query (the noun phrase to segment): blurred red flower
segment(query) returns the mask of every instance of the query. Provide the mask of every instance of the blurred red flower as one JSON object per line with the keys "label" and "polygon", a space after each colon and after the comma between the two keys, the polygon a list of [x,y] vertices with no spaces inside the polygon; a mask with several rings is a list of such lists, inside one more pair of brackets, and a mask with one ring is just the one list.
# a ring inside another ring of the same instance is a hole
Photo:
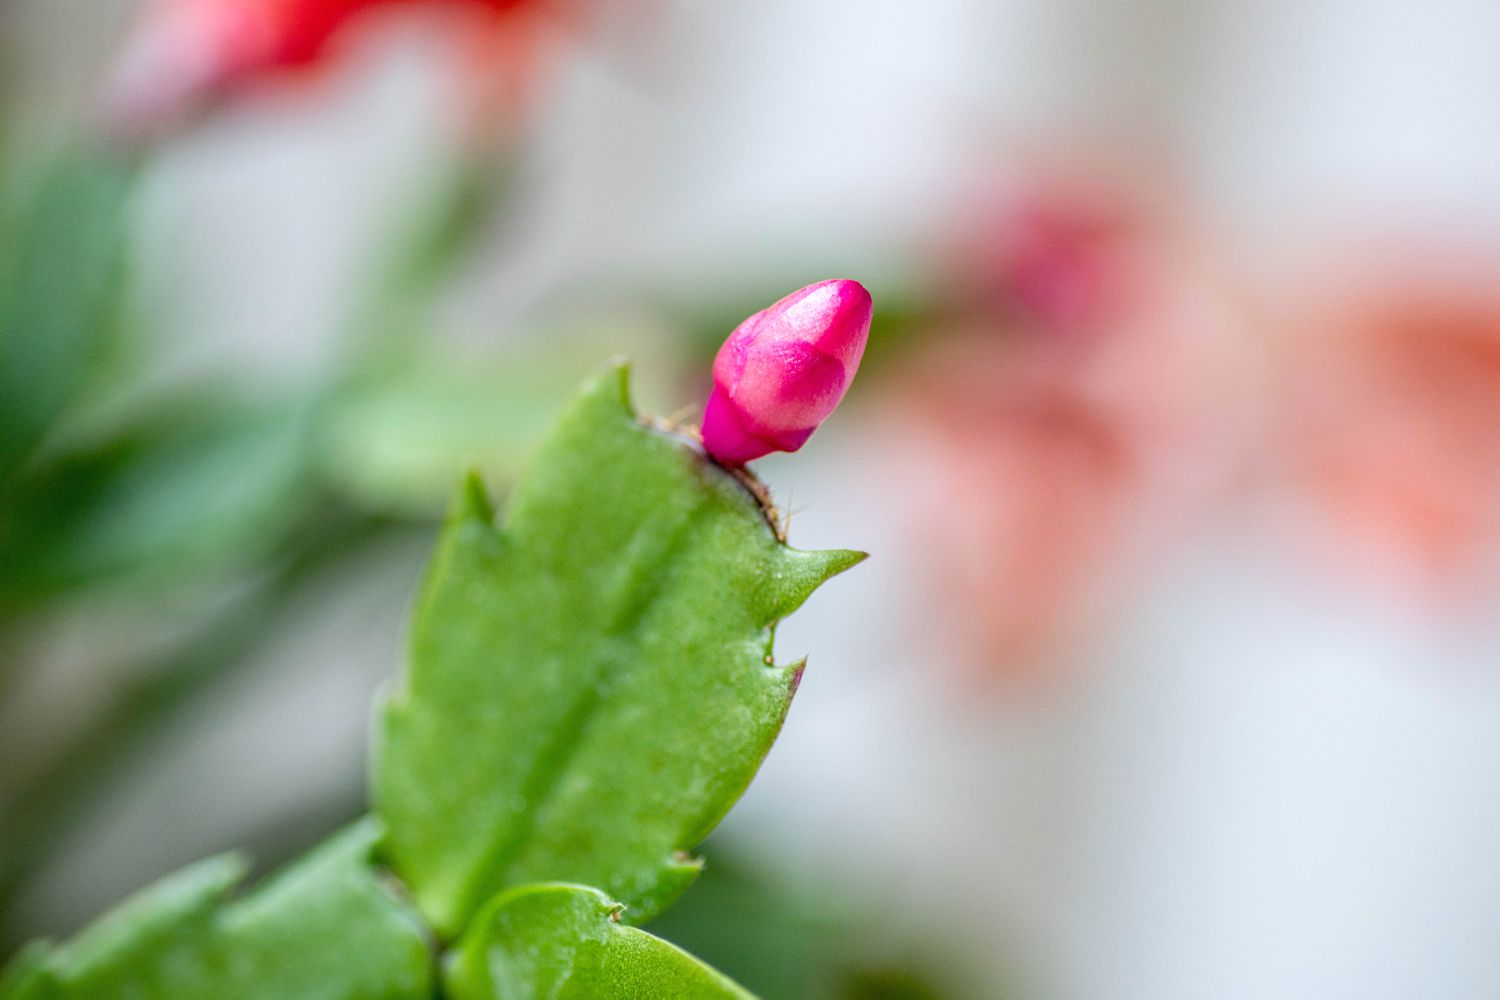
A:
{"label": "blurred red flower", "polygon": [[549,22],[562,18],[564,5],[558,0],[156,0],[147,7],[117,56],[107,84],[106,115],[115,130],[133,138],[158,133],[197,111],[267,83],[310,74],[328,65],[351,33],[386,14],[417,12],[450,20],[465,51],[457,61],[475,103],[488,106],[498,93],[519,100],[535,70],[535,53]]}

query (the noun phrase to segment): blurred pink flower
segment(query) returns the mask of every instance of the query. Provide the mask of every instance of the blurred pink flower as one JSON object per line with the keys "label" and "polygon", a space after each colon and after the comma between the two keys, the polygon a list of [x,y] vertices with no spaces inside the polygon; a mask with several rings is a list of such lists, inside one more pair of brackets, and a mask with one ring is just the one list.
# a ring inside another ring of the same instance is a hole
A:
{"label": "blurred pink flower", "polygon": [[702,429],[704,448],[723,465],[738,466],[775,451],[797,451],[839,404],[857,370],[866,346],[872,315],[872,300],[862,285],[852,280],[828,280],[804,287],[743,321],[730,335],[718,353],[713,367],[714,383],[706,405]]}
{"label": "blurred pink flower", "polygon": [[1337,543],[1331,554],[1343,565],[1362,574],[1373,570],[1445,592],[1464,585],[1494,554],[1500,534],[1500,261],[1491,255],[1448,249],[1416,251],[1414,241],[1388,241],[1403,251],[1394,260],[1372,261],[1369,254],[1343,253],[1341,266],[1318,269],[1317,291],[1304,295],[1285,358],[1293,396],[1282,441],[1293,460],[1293,481],[1310,504],[1317,536]]}
{"label": "blurred pink flower", "polygon": [[1019,314],[1055,336],[1073,334],[1109,323],[1113,313],[1125,307],[1131,288],[1132,246],[1145,228],[1141,207],[1120,196],[1120,192],[1074,182],[1050,182],[1009,193],[993,204],[976,206],[981,226],[963,241],[964,275],[996,306]]}
{"label": "blurred pink flower", "polygon": [[106,114],[111,126],[128,137],[154,134],[203,108],[271,81],[307,74],[326,65],[347,33],[383,11],[419,10],[460,16],[471,55],[482,55],[465,68],[471,72],[482,63],[489,69],[483,78],[473,73],[471,83],[478,95],[501,88],[487,74],[506,80],[505,88],[518,92],[517,74],[530,73],[542,9],[562,6],[555,0],[155,0],[147,8],[115,60],[106,87]]}
{"label": "blurred pink flower", "polygon": [[937,614],[953,619],[945,634],[964,637],[963,655],[990,676],[1031,677],[1037,664],[1067,654],[1069,643],[1138,576],[1140,566],[1172,541],[1235,471],[1250,420],[1244,324],[1222,280],[1205,265],[1210,255],[1137,191],[1093,177],[1073,185],[1055,174],[994,199],[977,198],[972,213],[946,276],[952,302],[947,323],[926,332],[920,357],[900,373],[899,396],[887,400],[888,434],[905,442],[899,463],[916,507],[912,514],[941,599]]}

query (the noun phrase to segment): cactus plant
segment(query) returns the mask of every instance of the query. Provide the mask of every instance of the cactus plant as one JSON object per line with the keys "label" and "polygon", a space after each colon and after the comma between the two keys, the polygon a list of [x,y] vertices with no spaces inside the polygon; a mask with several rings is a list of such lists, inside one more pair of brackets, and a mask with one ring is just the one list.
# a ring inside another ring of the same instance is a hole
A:
{"label": "cactus plant", "polygon": [[251,892],[233,897],[245,867],[235,856],[211,859],[160,881],[64,945],[37,943],[20,952],[0,980],[0,1000],[260,1000],[400,1000],[446,996],[462,1000],[522,997],[746,997],[746,992],[686,953],[636,927],[671,903],[701,867],[690,853],[744,792],[782,725],[803,664],[778,665],[771,655],[775,626],[826,580],[864,558],[850,551],[801,552],[790,547],[765,491],[749,472],[715,461],[688,430],[637,416],[628,400],[627,367],[617,363],[589,383],[562,416],[513,495],[501,524],[477,476],[463,482],[415,603],[406,673],[379,711],[372,814]]}

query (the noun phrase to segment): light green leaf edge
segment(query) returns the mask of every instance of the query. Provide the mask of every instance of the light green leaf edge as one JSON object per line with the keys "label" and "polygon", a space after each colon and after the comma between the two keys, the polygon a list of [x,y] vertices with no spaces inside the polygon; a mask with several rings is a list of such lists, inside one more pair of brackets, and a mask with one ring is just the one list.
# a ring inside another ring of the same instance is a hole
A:
{"label": "light green leaf edge", "polygon": [[708,834],[748,786],[782,725],[803,664],[775,665],[771,653],[775,622],[796,610],[820,584],[865,558],[849,551],[800,552],[785,545],[744,479],[714,464],[690,439],[646,425],[630,406],[627,368],[619,363],[589,383],[559,420],[511,499],[502,528],[481,483],[471,477],[455,502],[413,611],[407,673],[379,720],[374,799],[388,831],[387,859],[439,933],[455,938],[479,908],[507,887],[542,882],[593,884],[627,905],[631,922],[642,922],[671,902],[695,879],[701,865],[687,853]]}
{"label": "light green leaf edge", "polygon": [[619,921],[624,907],[596,889],[565,883],[519,887],[504,893],[482,911],[446,962],[444,983],[449,1000],[751,1000],[753,996],[721,974],[666,941]]}
{"label": "light green leaf edge", "polygon": [[161,880],[106,915],[66,946],[36,943],[23,950],[0,981],[0,1000],[430,1000],[435,990],[433,947],[421,920],[381,879],[369,861],[380,835],[377,823],[366,819],[241,899],[228,898],[247,870],[243,860],[232,855],[208,859]]}

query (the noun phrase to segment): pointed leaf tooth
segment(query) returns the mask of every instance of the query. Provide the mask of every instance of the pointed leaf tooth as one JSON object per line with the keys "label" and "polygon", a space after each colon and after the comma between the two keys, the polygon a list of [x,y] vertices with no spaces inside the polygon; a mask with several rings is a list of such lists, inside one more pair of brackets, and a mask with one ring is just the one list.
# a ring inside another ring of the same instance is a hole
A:
{"label": "pointed leaf tooth", "polygon": [[826,550],[806,551],[783,547],[780,551],[773,570],[773,576],[767,591],[770,602],[765,612],[767,623],[778,621],[793,613],[821,586],[835,576],[861,563],[868,557],[867,553],[849,550]]}
{"label": "pointed leaf tooth", "polygon": [[662,866],[649,890],[640,896],[635,905],[622,907],[618,914],[619,923],[631,924],[645,923],[677,901],[701,876],[705,864],[703,858],[679,851],[667,864]]}
{"label": "pointed leaf tooth", "polygon": [[583,384],[568,409],[569,414],[579,413],[582,405],[591,409],[595,406],[602,408],[619,410],[634,421],[636,415],[632,402],[630,390],[630,363],[623,358],[613,358],[600,371]]}
{"label": "pointed leaf tooth", "polygon": [[800,659],[789,664],[776,666],[786,678],[788,704],[794,698],[800,686],[807,666],[808,658],[804,656]]}
{"label": "pointed leaf tooth", "polygon": [[482,478],[477,470],[470,470],[465,475],[451,505],[448,519],[450,523],[456,523],[466,520],[476,520],[488,524],[494,524],[495,510]]}

